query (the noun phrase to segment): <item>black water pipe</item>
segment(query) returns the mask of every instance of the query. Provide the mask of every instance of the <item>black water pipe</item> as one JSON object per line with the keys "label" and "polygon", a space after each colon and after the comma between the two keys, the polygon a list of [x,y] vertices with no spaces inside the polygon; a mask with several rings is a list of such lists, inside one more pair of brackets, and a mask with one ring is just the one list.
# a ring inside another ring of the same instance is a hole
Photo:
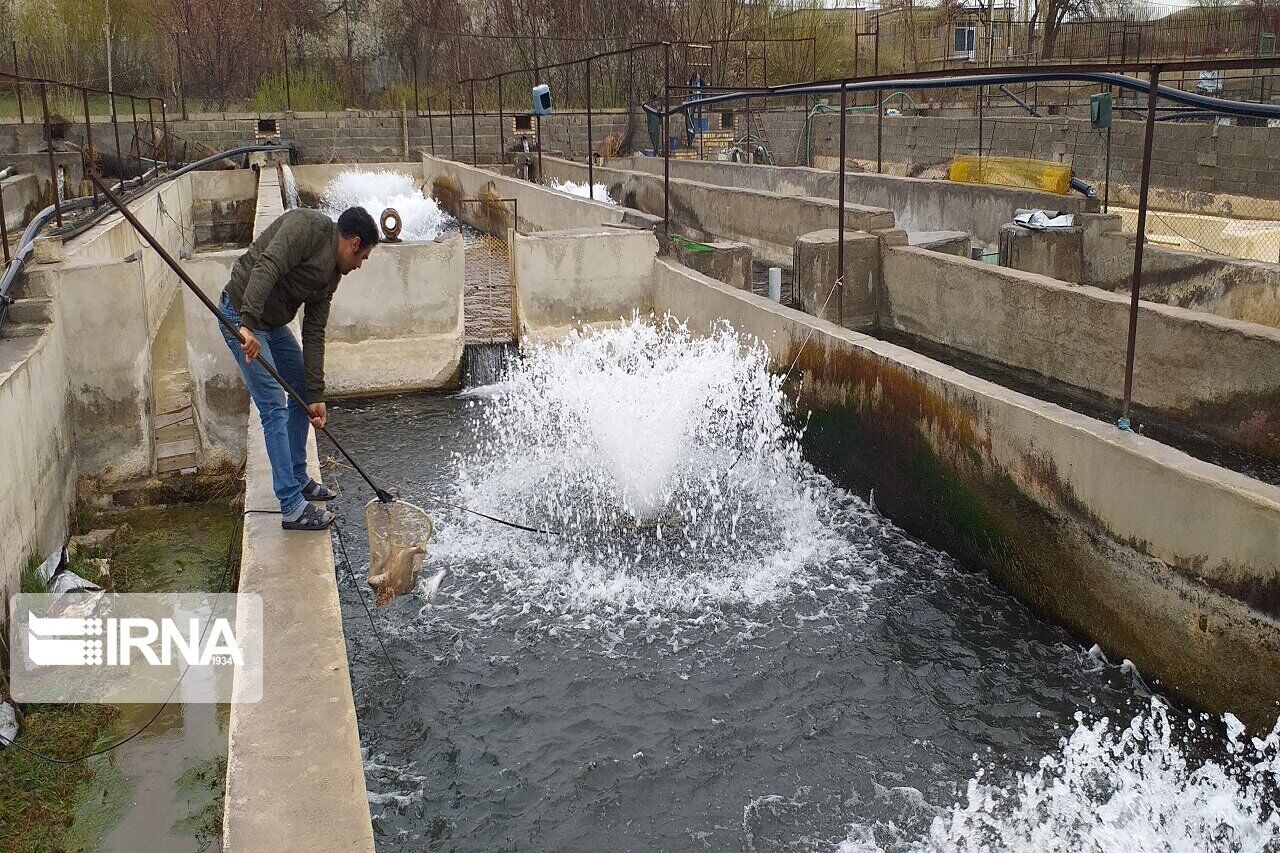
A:
{"label": "black water pipe", "polygon": [[[905,90],[939,88],[960,88],[978,86],[999,86],[1003,84],[1048,81],[1092,82],[1146,94],[1151,86],[1147,81],[1108,71],[1055,70],[995,73],[954,72],[945,76],[907,76],[896,78],[875,78],[847,82],[798,84],[749,89],[692,99],[666,108],[668,116],[690,108],[703,107],[767,94],[772,97],[787,96],[836,95],[844,84],[849,92],[892,88]],[[1265,104],[1230,100],[1203,95],[1165,86],[1157,86],[1158,98],[1225,115],[1261,118],[1280,118],[1280,104]],[[1254,60],[1241,67],[1280,67],[1280,58],[1272,62]],[[1174,70],[1206,66],[1212,63],[1191,62],[1167,64]],[[1219,62],[1214,67],[1236,67],[1239,62]]]}

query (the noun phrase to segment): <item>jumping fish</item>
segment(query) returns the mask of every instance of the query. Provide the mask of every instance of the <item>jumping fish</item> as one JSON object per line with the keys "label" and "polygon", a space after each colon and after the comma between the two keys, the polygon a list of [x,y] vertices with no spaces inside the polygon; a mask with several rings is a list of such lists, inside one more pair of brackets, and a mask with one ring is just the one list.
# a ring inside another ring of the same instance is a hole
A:
{"label": "jumping fish", "polygon": [[445,580],[451,573],[447,567],[441,569],[431,578],[426,583],[424,593],[424,600],[429,603],[437,593]]}

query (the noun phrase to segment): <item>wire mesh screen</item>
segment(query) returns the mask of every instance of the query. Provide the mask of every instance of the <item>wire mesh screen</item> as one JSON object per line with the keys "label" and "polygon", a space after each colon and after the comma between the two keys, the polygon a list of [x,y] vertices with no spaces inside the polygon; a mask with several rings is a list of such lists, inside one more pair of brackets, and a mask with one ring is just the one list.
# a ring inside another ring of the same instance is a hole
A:
{"label": "wire mesh screen", "polygon": [[[510,262],[510,248],[506,222],[514,222],[514,209],[509,202],[485,199],[482,206],[493,222],[488,231],[469,227],[463,228],[465,251],[464,255],[465,277],[464,311],[465,341],[469,344],[509,342],[515,340],[514,327],[513,285]],[[497,205],[504,205],[502,211],[493,210]]]}
{"label": "wire mesh screen", "polygon": [[501,237],[480,232],[472,235],[465,248],[465,289],[464,306],[465,337],[466,343],[496,343],[514,340],[513,323],[512,290],[507,241]]}

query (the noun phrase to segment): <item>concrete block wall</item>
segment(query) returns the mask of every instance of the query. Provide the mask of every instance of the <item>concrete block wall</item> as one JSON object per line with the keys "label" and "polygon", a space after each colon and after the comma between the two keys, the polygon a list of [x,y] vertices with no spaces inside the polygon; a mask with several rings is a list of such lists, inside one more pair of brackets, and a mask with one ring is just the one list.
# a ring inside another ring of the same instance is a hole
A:
{"label": "concrete block wall", "polygon": [[697,247],[691,247],[680,241],[672,241],[671,247],[676,258],[684,265],[717,280],[739,289],[751,290],[753,282],[752,251],[746,244],[730,241],[717,241],[704,244],[710,251]]}
{"label": "concrete block wall", "polygon": [[59,325],[47,325],[38,336],[0,337],[0,409],[6,416],[0,419],[0,525],[0,592],[5,600],[19,589],[20,572],[29,556],[45,557],[65,542],[69,512],[75,498],[76,462],[70,406],[73,390],[65,365],[65,333]]}
{"label": "concrete block wall", "polygon": [[[1201,193],[1222,193],[1280,201],[1280,182],[1275,181],[1276,151],[1280,150],[1280,128],[1222,127],[1212,124],[1163,122],[1158,125],[1153,151],[1152,186]],[[1063,118],[1001,117],[998,125],[986,122],[983,148],[986,153],[1073,163],[1077,175],[1087,182],[1101,184],[1105,175],[1105,138],[1090,129],[1087,120]],[[883,119],[883,159],[920,169],[948,162],[955,155],[977,152],[977,117],[925,116],[896,116]],[[1141,121],[1117,120],[1112,128],[1112,183],[1137,185],[1140,173],[1144,126]],[[765,131],[779,162],[804,162],[804,112],[799,110],[769,112],[763,116]],[[849,157],[867,160],[876,159],[877,118],[874,113],[846,117],[846,150]],[[837,116],[823,115],[813,121],[812,148],[815,155],[838,156],[839,125]]]}
{"label": "concrete block wall", "polygon": [[[775,265],[789,266],[792,262],[792,249],[796,238],[802,234],[836,226],[839,213],[838,204],[830,199],[715,185],[684,179],[671,180],[670,205],[673,229],[684,236],[700,240],[728,239],[747,243],[757,258]],[[598,167],[595,171],[595,181],[608,184],[610,195],[624,204],[661,217],[664,211],[663,181],[661,176],[644,172]],[[846,229],[868,231],[894,227],[894,213],[886,209],[848,203],[846,207]],[[563,180],[584,181],[587,175],[586,165],[553,158],[543,158],[548,176]]]}
{"label": "concrete block wall", "polygon": [[652,227],[655,223],[653,217],[603,202],[579,197],[480,168],[424,153],[422,157],[425,181],[430,184],[429,191],[447,207],[451,207],[450,194],[459,192],[462,198],[474,199],[485,197],[514,199],[521,230],[561,230],[596,227],[603,223],[632,224],[642,227]]}
{"label": "concrete block wall", "polygon": [[[25,274],[26,293],[52,299],[54,323],[68,336],[63,365],[73,391],[68,409],[73,427],[77,477],[119,482],[151,474],[153,461],[152,430],[153,399],[151,345],[180,285],[177,277],[119,214],[109,216],[65,245],[66,262],[29,265]],[[152,190],[130,206],[139,219],[174,256],[191,249],[194,241],[190,178],[184,177]]]}
{"label": "concrete block wall", "polygon": [[[466,113],[456,113],[451,123],[447,114],[403,116],[399,111],[348,111],[323,113],[272,113],[261,116],[275,119],[283,141],[296,146],[302,163],[379,162],[407,158],[404,142],[407,129],[409,152],[424,151],[470,163],[473,157],[471,116]],[[253,142],[258,114],[206,114],[169,122],[173,132],[184,139],[200,142],[217,150],[225,150]],[[585,158],[587,151],[586,115],[552,115],[542,121],[543,151]],[[475,155],[481,163],[498,162],[500,146],[499,119],[496,115],[477,115],[475,127]],[[615,111],[603,111],[592,116],[593,144],[598,148],[608,134],[625,134],[627,114]],[[514,151],[511,114],[506,114],[502,123],[507,152]]]}
{"label": "concrete block wall", "polygon": [[[877,324],[878,302],[881,289],[881,236],[859,232],[845,232],[845,285],[843,297],[838,293],[839,273],[839,233],[835,228],[803,234],[794,244],[793,276],[801,306],[805,312],[853,329],[869,329]],[[894,242],[905,243],[905,236],[900,232],[895,232]],[[843,319],[840,309],[843,301]]]}
{"label": "concrete block wall", "polygon": [[[1212,253],[1169,249],[1150,243],[1144,249],[1141,299],[1280,329],[1280,264],[1242,260]],[[1003,266],[1049,276],[1055,279],[1126,293],[1130,292],[1136,236],[1121,230],[1121,218],[1117,215],[1086,214],[1080,217],[1078,226],[1036,232],[1010,224],[1004,228],[1000,258]]]}
{"label": "concrete block wall", "polygon": [[326,350],[326,383],[334,396],[456,388],[464,346],[464,250],[462,236],[456,233],[445,241],[387,243],[378,246],[361,268],[345,276],[333,298],[328,327]]}
{"label": "concrete block wall", "polygon": [[[188,371],[191,384],[191,397],[205,465],[212,466],[227,463],[237,467],[245,460],[249,397],[240,372],[222,335],[221,328],[201,301],[185,287],[182,295],[186,334]],[[215,252],[196,252],[183,266],[200,290],[216,304],[229,279],[231,270],[243,251],[238,249]]]}

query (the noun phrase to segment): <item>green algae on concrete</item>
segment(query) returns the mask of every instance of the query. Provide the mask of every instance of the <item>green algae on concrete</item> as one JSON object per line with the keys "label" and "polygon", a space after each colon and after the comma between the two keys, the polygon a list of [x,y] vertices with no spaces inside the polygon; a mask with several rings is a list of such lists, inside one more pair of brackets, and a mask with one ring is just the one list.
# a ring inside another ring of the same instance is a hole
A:
{"label": "green algae on concrete", "polygon": [[[110,753],[76,765],[54,765],[16,750],[0,750],[0,849],[19,851],[88,850],[111,848],[197,851],[217,848],[221,823],[222,777],[211,769],[225,764],[227,714],[224,706],[170,705],[144,734]],[[85,507],[75,515],[74,530],[128,525],[111,554],[111,584],[116,592],[230,591],[234,585],[241,517],[239,501],[223,499],[195,505],[136,509],[123,512],[91,512]],[[156,713],[156,705],[28,705],[20,743],[52,757],[74,756],[113,744],[136,731]],[[84,551],[73,559],[74,571],[89,557],[107,556]],[[206,790],[198,791],[200,781],[208,783]]]}

